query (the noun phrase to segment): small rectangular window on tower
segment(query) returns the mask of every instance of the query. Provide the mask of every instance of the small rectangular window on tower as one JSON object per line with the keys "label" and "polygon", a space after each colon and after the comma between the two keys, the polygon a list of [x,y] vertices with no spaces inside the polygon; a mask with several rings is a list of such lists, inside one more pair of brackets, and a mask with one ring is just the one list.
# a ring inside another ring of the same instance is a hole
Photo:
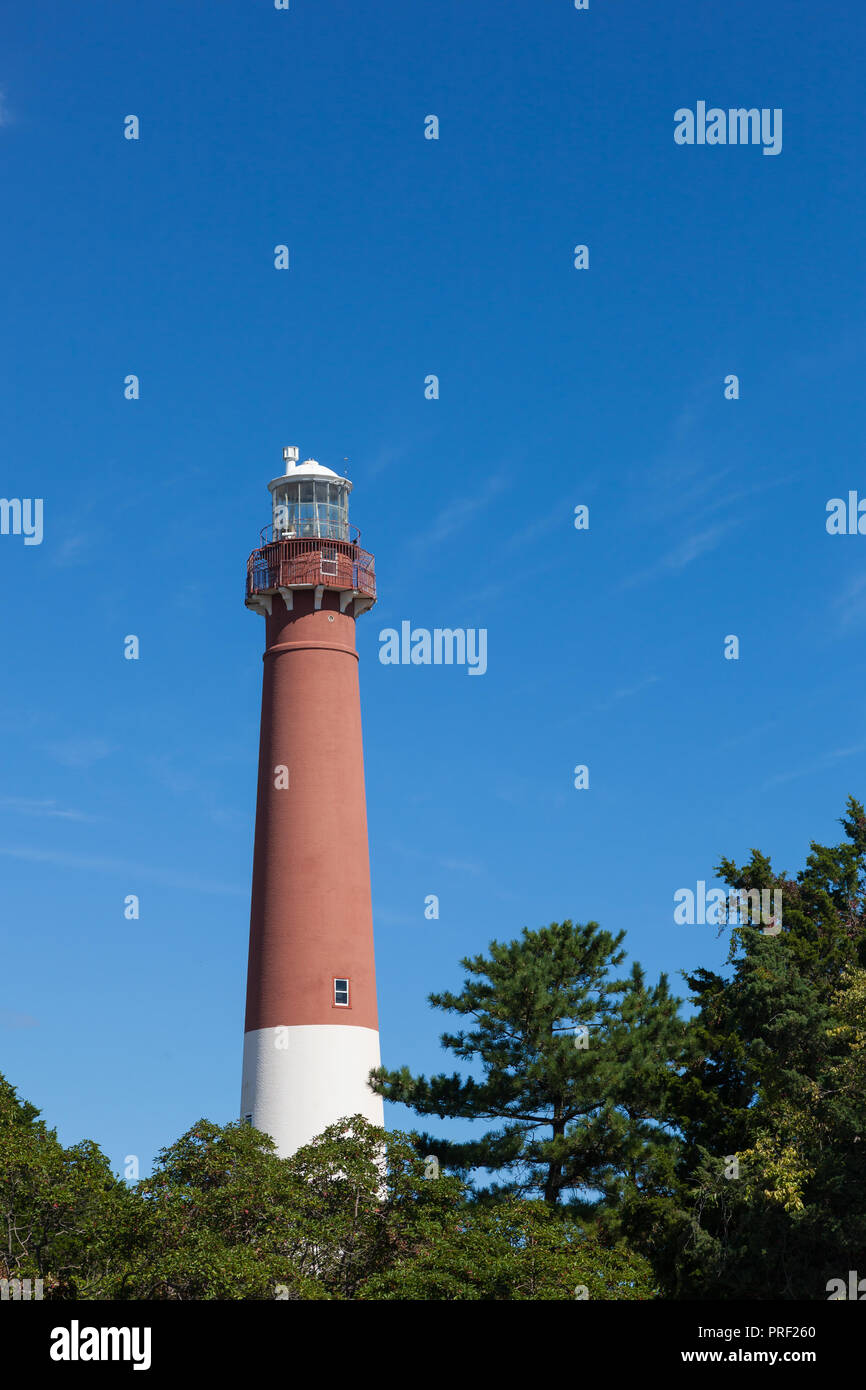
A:
{"label": "small rectangular window on tower", "polygon": [[334,978],[334,1005],[346,1007],[349,1005],[349,983],[348,979],[342,978]]}

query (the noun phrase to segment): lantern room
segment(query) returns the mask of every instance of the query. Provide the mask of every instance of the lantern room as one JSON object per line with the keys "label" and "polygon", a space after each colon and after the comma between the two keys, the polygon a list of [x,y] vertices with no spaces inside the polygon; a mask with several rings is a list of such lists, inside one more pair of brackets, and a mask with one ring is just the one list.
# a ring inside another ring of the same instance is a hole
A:
{"label": "lantern room", "polygon": [[273,504],[273,537],[274,541],[301,538],[321,538],[349,542],[348,499],[353,484],[311,458],[297,464],[298,448],[288,448],[283,451],[287,470],[282,477],[273,480],[268,484]]}

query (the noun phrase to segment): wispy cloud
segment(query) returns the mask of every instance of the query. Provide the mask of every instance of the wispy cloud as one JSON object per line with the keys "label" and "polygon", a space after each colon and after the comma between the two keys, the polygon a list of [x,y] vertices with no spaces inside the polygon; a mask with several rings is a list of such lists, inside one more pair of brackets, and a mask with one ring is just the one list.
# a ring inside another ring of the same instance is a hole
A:
{"label": "wispy cloud", "polygon": [[717,550],[733,532],[754,520],[755,508],[743,504],[760,493],[792,484],[797,474],[755,479],[755,469],[749,469],[748,449],[739,450],[743,463],[736,469],[720,453],[715,422],[719,406],[719,382],[705,380],[694,387],[691,399],[679,410],[654,456],[637,462],[629,474],[629,521],[643,532],[674,531],[682,538],[646,567],[623,578],[618,587],[621,591],[679,571]]}
{"label": "wispy cloud", "polygon": [[[399,462],[407,457],[408,453],[406,446],[385,446],[380,449],[372,460],[366,465],[365,472],[367,479],[371,480],[375,478],[394,464]],[[351,467],[351,461],[344,466]]]}
{"label": "wispy cloud", "polygon": [[42,800],[16,797],[0,797],[0,811],[6,810],[18,815],[22,815],[63,819],[75,821],[92,821],[96,818],[79,811],[59,806],[56,801],[49,799]]}
{"label": "wispy cloud", "polygon": [[478,875],[485,872],[484,866],[475,861],[447,858],[441,858],[437,861],[439,865],[449,871],[464,872],[474,875]]}
{"label": "wispy cloud", "polygon": [[651,565],[622,580],[619,589],[626,589],[648,581],[662,574],[677,573],[699,558],[717,549],[732,530],[744,523],[740,521],[729,520],[720,522],[688,535]]}
{"label": "wispy cloud", "polygon": [[26,1029],[39,1026],[39,1021],[28,1014],[6,1009],[0,1008],[0,1027],[8,1029]]}
{"label": "wispy cloud", "polygon": [[419,911],[418,916],[413,918],[407,914],[396,913],[386,909],[378,909],[374,907],[373,917],[375,923],[385,926],[409,927],[417,929],[424,921],[423,913]]}
{"label": "wispy cloud", "polygon": [[732,520],[716,524],[685,538],[661,559],[660,564],[663,568],[676,571],[682,569],[699,557],[717,548],[725,536],[738,524]]}
{"label": "wispy cloud", "polygon": [[175,796],[184,795],[201,790],[202,786],[201,780],[194,775],[189,768],[182,766],[178,769],[175,759],[168,753],[147,759],[147,768],[155,780]]}
{"label": "wispy cloud", "polygon": [[[467,590],[463,598],[467,605],[480,605],[486,603],[493,603],[504,595],[513,593],[513,584],[508,577],[504,581],[487,584],[476,590]],[[548,575],[557,568],[557,561],[552,552],[546,561],[538,565],[528,566],[521,564],[520,571],[521,582],[525,587],[535,580]],[[510,566],[504,561],[498,568],[500,572],[510,575]],[[495,560],[493,551],[487,553]],[[491,567],[496,568],[495,563]]]}
{"label": "wispy cloud", "polygon": [[68,567],[86,561],[91,550],[94,538],[91,534],[84,532],[78,532],[66,537],[61,543],[53,554],[52,559],[55,566],[62,567]]}
{"label": "wispy cloud", "polygon": [[[199,803],[199,809],[196,814],[218,826],[241,827],[245,824],[244,814],[233,804],[228,805],[220,803],[212,780],[201,777],[170,753],[147,758],[146,766],[149,773],[158,784],[168,790],[173,797],[187,797]],[[227,755],[218,751],[209,755],[208,762],[215,763],[238,760],[234,753]]]}
{"label": "wispy cloud", "polygon": [[656,675],[650,675],[636,684],[615,690],[609,698],[596,706],[597,711],[605,711],[621,700],[630,698],[651,686],[659,682],[661,678]]}
{"label": "wispy cloud", "polygon": [[866,574],[861,573],[853,576],[833,602],[833,606],[839,628],[845,630],[861,627],[866,623]]}
{"label": "wispy cloud", "polygon": [[439,512],[433,520],[429,529],[413,540],[413,549],[417,551],[419,547],[431,548],[442,543],[471,523],[478,513],[484,511],[496,497],[509,486],[508,480],[502,475],[497,475],[488,479],[486,485],[471,497],[460,497]]}
{"label": "wispy cloud", "polygon": [[502,548],[506,551],[525,551],[529,544],[540,537],[564,529],[569,536],[573,529],[573,513],[564,507],[559,499],[548,511],[529,521],[517,528]]}
{"label": "wispy cloud", "polygon": [[79,768],[87,767],[110,755],[113,750],[111,745],[102,738],[73,738],[46,745],[46,751],[62,765]]}
{"label": "wispy cloud", "polygon": [[22,846],[0,846],[0,856],[25,862],[51,864],[61,868],[69,868],[99,873],[127,876],[133,884],[138,881],[155,883],[186,892],[244,897],[248,894],[248,887],[220,882],[214,879],[189,876],[168,871],[153,866],[105,857],[31,848]]}
{"label": "wispy cloud", "polygon": [[406,858],[434,865],[438,868],[456,872],[464,872],[476,875],[487,873],[487,866],[476,860],[464,859],[452,856],[432,855],[426,851],[417,848],[397,841],[390,841],[390,851]]}
{"label": "wispy cloud", "polygon": [[772,719],[736,735],[723,740],[718,746],[723,749],[739,746],[768,732],[772,729],[777,728],[780,723],[780,719]]}
{"label": "wispy cloud", "polygon": [[804,767],[799,767],[791,771],[775,775],[766,780],[761,787],[762,791],[788,782],[826,770],[833,765],[846,759],[866,753],[866,742],[849,747],[831,751]]}

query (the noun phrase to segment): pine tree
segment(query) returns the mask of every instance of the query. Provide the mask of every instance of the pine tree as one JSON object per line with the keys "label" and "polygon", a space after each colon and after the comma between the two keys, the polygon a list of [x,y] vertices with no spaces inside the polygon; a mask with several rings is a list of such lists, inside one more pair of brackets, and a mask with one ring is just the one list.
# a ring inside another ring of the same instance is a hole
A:
{"label": "pine tree", "polygon": [[717,871],[732,888],[782,890],[782,931],[772,935],[755,926],[736,926],[732,933],[729,976],[700,969],[687,978],[699,1011],[688,1027],[688,1063],[674,1087],[683,1141],[677,1173],[677,1197],[655,1210],[653,1222],[625,1222],[630,1234],[652,1252],[667,1293],[695,1298],[822,1298],[828,1279],[845,1275],[866,1247],[866,1047],[866,997],[863,968],[866,963],[866,817],[862,806],[850,797],[842,823],[848,839],[833,848],[812,842],[805,868],[794,878],[774,873],[769,859],[755,850],[744,867],[724,858]]}
{"label": "pine tree", "polygon": [[442,1045],[482,1075],[412,1076],[407,1068],[373,1072],[370,1082],[385,1098],[407,1104],[420,1115],[498,1122],[475,1140],[451,1143],[422,1133],[414,1136],[421,1151],[435,1153],[442,1164],[464,1174],[478,1167],[505,1177],[488,1195],[539,1193],[552,1208],[571,1193],[572,1205],[595,1211],[601,1197],[607,1208],[669,1187],[676,1141],[664,1126],[668,1111],[668,1094],[684,1030],[665,977],[650,987],[637,963],[625,979],[611,978],[626,954],[620,947],[624,933],[613,936],[593,922],[582,925],[566,921],[536,930],[525,929],[518,940],[490,943],[489,952],[460,962],[468,973],[462,991],[431,994],[432,1006],[472,1021],[466,1029],[441,1036]]}

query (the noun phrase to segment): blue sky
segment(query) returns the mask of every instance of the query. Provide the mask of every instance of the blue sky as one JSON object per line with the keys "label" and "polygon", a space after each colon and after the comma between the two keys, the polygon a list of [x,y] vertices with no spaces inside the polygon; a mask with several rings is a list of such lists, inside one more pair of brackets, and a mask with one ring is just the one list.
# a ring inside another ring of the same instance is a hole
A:
{"label": "blue sky", "polygon": [[[826,534],[826,502],[865,485],[863,442],[862,49],[866,20],[857,8],[734,0],[722,7],[595,0],[581,13],[567,0],[363,5],[294,0],[286,13],[261,0],[50,3],[4,16],[0,68],[4,202],[0,239],[6,329],[2,346],[2,496],[45,499],[43,544],[0,535],[3,673],[0,683],[0,1068],[67,1141],[95,1138],[119,1170],[127,1153],[149,1162],[202,1114],[222,1123],[238,1114],[263,630],[242,603],[246,559],[269,516],[267,486],[288,443],[353,478],[352,519],[377,557],[380,603],[358,623],[383,1061],[429,1071],[450,1065],[427,993],[461,984],[459,957],[553,920],[596,918],[654,975],[723,962],[727,947],[714,928],[673,924],[673,894],[757,846],[793,872],[814,838],[835,842],[847,794],[866,796],[866,538]],[[401,623],[488,629],[488,669],[384,666],[377,659],[379,631]],[[783,151],[674,144],[674,111],[697,104],[783,109]],[[128,633],[140,636],[141,660],[122,659]],[[590,789],[573,789],[575,764],[590,766]],[[590,530],[574,531],[576,504],[590,506]],[[122,916],[129,893],[141,895],[140,921]],[[574,270],[574,245],[590,247],[589,270]],[[140,140],[122,138],[127,114],[140,117]],[[140,400],[123,399],[127,374],[140,376]],[[425,920],[424,897],[440,896],[440,920]],[[285,243],[291,269],[275,271],[273,247]],[[722,657],[729,633],[740,636],[740,660]],[[429,113],[440,117],[440,140],[423,139]],[[740,399],[724,400],[727,374],[739,375]],[[440,377],[440,399],[424,399],[429,373]]]}

